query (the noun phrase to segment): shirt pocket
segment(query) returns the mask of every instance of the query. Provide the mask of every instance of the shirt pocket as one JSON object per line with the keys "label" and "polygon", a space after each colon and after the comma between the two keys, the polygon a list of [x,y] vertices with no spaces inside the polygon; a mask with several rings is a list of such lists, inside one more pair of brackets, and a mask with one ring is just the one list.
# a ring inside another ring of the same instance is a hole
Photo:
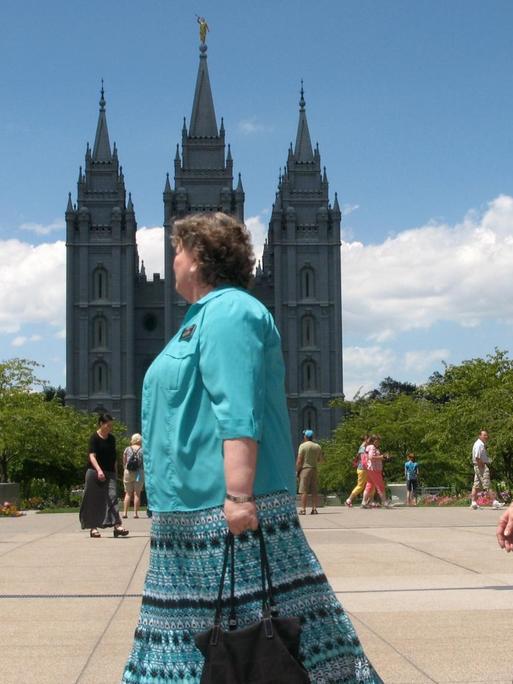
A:
{"label": "shirt pocket", "polygon": [[198,337],[186,341],[185,340],[178,342],[168,350],[164,352],[166,364],[165,373],[165,386],[168,391],[175,392],[181,389],[190,381],[192,373],[197,363],[197,359]]}

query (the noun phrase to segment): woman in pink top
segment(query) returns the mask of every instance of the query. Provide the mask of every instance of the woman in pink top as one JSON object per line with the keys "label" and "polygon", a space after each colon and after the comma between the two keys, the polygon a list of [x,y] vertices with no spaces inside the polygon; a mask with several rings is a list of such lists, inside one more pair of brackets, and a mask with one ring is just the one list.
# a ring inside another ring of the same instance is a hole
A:
{"label": "woman in pink top", "polygon": [[386,458],[379,450],[380,442],[380,438],[374,435],[369,439],[369,443],[366,448],[367,464],[367,483],[364,492],[362,507],[368,508],[371,494],[374,487],[377,491],[384,506],[388,506],[385,493],[385,484],[383,478],[383,459]]}

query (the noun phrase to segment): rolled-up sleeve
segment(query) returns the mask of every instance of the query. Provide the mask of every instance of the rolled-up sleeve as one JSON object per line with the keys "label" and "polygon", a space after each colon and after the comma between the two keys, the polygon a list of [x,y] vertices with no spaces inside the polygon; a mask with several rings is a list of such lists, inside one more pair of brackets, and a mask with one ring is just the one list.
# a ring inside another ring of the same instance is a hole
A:
{"label": "rolled-up sleeve", "polygon": [[267,330],[267,320],[264,316],[248,308],[246,302],[233,299],[226,301],[227,297],[221,297],[209,303],[201,329],[199,366],[204,386],[209,396],[216,419],[216,433],[218,438],[223,439],[249,438],[259,442],[262,436],[265,389],[265,341]]}

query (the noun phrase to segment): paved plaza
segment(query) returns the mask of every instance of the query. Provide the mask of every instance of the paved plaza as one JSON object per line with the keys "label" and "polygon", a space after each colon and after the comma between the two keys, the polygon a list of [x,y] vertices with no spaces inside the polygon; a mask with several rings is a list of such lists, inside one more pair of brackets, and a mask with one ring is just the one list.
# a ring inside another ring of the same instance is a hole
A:
{"label": "paved plaza", "polygon": [[[330,508],[320,509],[320,515],[301,518],[305,531],[343,605],[351,617],[367,652],[386,684],[448,683],[473,684],[511,684],[513,677],[513,556],[498,550],[494,530],[499,514],[495,511],[452,508],[372,510]],[[117,684],[132,641],[148,559],[150,520],[129,520],[130,537],[116,540],[105,531],[103,539],[90,539],[79,527],[77,514],[40,515],[30,514],[18,519],[0,519],[0,612],[1,618],[0,681],[4,684]]]}

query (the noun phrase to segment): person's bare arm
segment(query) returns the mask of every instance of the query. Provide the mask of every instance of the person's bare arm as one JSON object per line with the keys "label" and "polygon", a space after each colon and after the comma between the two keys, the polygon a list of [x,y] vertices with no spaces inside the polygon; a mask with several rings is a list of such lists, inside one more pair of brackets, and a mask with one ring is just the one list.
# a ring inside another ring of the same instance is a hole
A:
{"label": "person's bare arm", "polygon": [[104,473],[101,467],[100,467],[96,458],[96,454],[94,453],[89,453],[89,459],[92,465],[95,469],[97,471],[97,475],[99,480],[104,481],[106,478]]}
{"label": "person's bare arm", "polygon": [[500,547],[508,552],[513,551],[513,503],[508,508],[502,515],[500,518],[496,531],[497,540]]}
{"label": "person's bare arm", "polygon": [[[253,487],[256,469],[258,446],[256,441],[246,438],[224,440],[224,465],[226,492],[233,496],[253,496]],[[237,535],[249,529],[258,529],[258,521],[257,510],[255,502],[237,503],[226,500],[224,506],[224,512],[230,531]]]}
{"label": "person's bare arm", "polygon": [[298,453],[298,454],[296,462],[296,472],[298,475],[303,466],[303,459],[304,461],[303,454],[299,452]]}

